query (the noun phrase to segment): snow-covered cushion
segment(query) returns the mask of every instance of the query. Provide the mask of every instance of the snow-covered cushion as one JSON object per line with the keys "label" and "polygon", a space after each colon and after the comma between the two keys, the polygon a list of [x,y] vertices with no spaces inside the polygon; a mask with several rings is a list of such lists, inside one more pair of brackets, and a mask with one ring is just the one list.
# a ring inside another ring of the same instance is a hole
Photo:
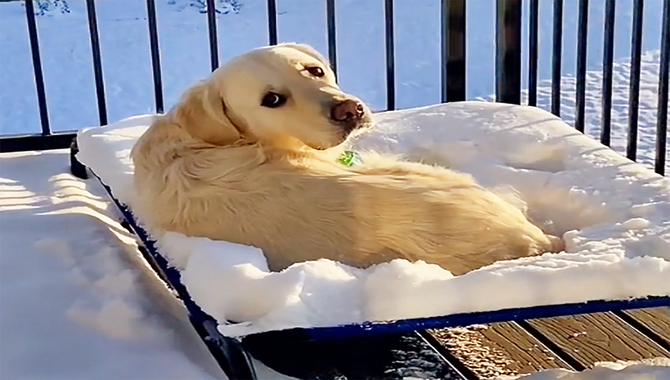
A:
{"label": "snow-covered cushion", "polygon": [[[195,301],[206,311],[222,323],[219,328],[224,335],[234,336],[297,327],[321,327],[368,321],[381,321],[534,306],[670,294],[670,180],[634,163],[576,131],[556,117],[537,108],[486,102],[461,102],[376,114],[376,129],[353,142],[353,148],[402,154],[408,159],[446,166],[473,174],[484,186],[513,186],[527,204],[530,217],[548,232],[562,236],[566,242],[566,252],[497,263],[461,276],[455,276],[435,265],[397,260],[364,269],[358,269],[325,259],[295,264],[281,272],[271,272],[261,251],[255,248],[174,233],[154,234],[160,250],[182,274],[182,279]],[[145,115],[126,119],[107,126],[88,129],[79,134],[80,160],[102,178],[119,200],[133,208],[132,163],[128,157],[135,140],[147,129],[155,115]]]}

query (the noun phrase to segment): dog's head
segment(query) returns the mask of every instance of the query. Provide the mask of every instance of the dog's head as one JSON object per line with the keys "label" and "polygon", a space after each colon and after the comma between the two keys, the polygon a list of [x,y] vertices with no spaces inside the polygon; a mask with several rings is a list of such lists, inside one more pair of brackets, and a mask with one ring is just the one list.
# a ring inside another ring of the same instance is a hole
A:
{"label": "dog's head", "polygon": [[334,74],[325,58],[309,46],[301,44],[282,44],[276,46],[259,48],[232,60],[224,66],[214,71],[210,78],[189,89],[172,112],[177,123],[187,130],[192,136],[214,144],[223,145],[230,144],[242,138],[270,145],[294,146],[305,145],[315,149],[327,149],[341,144],[354,133],[372,125],[371,111],[360,99],[345,93],[338,87]]}

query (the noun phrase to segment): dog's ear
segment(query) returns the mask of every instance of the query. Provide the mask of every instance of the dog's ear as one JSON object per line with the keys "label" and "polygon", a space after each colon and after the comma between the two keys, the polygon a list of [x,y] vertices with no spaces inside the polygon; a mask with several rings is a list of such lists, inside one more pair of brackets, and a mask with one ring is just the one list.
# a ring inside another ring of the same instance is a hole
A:
{"label": "dog's ear", "polygon": [[183,96],[179,104],[173,109],[174,121],[188,132],[191,136],[209,143],[219,145],[228,145],[240,139],[240,132],[226,114],[224,101],[222,97],[211,82],[207,81],[202,81],[189,89]]}
{"label": "dog's ear", "polygon": [[327,67],[332,68],[328,59],[324,57],[321,53],[311,46],[306,44],[292,43],[285,43],[281,45],[290,47],[300,51],[313,57],[317,59]]}

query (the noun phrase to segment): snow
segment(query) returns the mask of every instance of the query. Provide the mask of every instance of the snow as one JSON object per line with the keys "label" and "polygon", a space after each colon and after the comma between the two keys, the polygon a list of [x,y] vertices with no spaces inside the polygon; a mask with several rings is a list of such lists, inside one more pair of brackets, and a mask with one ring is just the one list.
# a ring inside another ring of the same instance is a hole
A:
{"label": "snow", "polygon": [[670,378],[670,359],[666,358],[656,358],[647,360],[635,361],[599,362],[595,364],[594,368],[577,373],[562,369],[541,371],[537,373],[518,377],[503,377],[498,380],[511,380],[515,379],[522,380],[664,380]]}
{"label": "snow", "polygon": [[[138,259],[133,242],[119,226],[104,191],[92,181],[80,182],[67,174],[67,151],[0,154],[0,378],[222,378],[220,371],[183,316],[183,312]],[[71,12],[48,11],[37,19],[51,125],[55,131],[81,129],[98,123],[84,0],[67,0]],[[648,178],[643,187],[646,201],[627,210],[623,194],[602,193],[584,170],[584,182],[568,193],[573,208],[551,218],[557,231],[577,228],[573,246],[602,249],[611,244],[615,255],[643,256],[647,252],[664,252],[667,234],[647,213],[655,214],[660,200],[650,195],[658,182]],[[139,0],[100,0],[96,1],[109,121],[154,111],[145,1]],[[395,0],[397,103],[402,109],[439,102],[439,1]],[[361,97],[379,111],[385,107],[383,4],[366,0],[338,0],[337,5],[338,70],[342,88]],[[23,5],[19,1],[0,4],[0,134],[39,133],[39,117]],[[210,72],[206,17],[192,0],[157,1],[157,5],[165,102],[168,109],[187,87]],[[646,0],[644,13],[639,158],[646,165],[652,164],[662,0]],[[493,89],[494,2],[468,2],[467,99],[489,99]],[[220,62],[267,42],[265,0],[243,0],[239,10],[218,15]],[[625,143],[632,1],[617,1],[612,145],[620,152]],[[307,42],[326,53],[325,6],[323,1],[295,0],[277,2],[279,40]],[[586,118],[588,135],[598,134],[604,0],[590,0]],[[570,124],[573,119],[577,0],[564,1],[562,117]],[[557,188],[573,179],[561,174],[557,159],[562,151],[529,151],[531,157],[545,157],[538,162],[527,162],[522,151],[480,178],[495,183],[504,175],[529,178],[520,168],[548,170]],[[551,2],[540,2],[540,80],[550,76]],[[227,246],[238,251],[237,257],[263,269],[260,254],[247,248]],[[336,265],[317,264],[329,273],[321,283],[310,283],[325,291],[328,281],[345,277]],[[625,174],[614,168],[619,188],[644,173],[627,166]],[[549,192],[546,203],[531,204],[541,215],[566,193]],[[209,242],[172,236],[162,238],[172,247],[179,243],[188,247]],[[546,110],[549,103],[548,81],[540,82],[538,102]],[[449,144],[455,152],[474,151],[466,140]],[[256,363],[262,379],[281,377]],[[188,261],[178,254],[172,259],[183,267]],[[640,367],[641,373],[656,373],[654,368]],[[290,284],[291,279],[269,280],[277,283]],[[255,275],[240,269],[239,276]],[[201,263],[214,259],[203,254]]]}
{"label": "snow", "polygon": [[[198,338],[181,327],[185,345],[180,347],[172,330],[185,324],[171,321],[174,317],[160,304],[170,300],[165,294],[151,302],[139,289],[155,280],[138,269],[135,254],[125,248],[132,248],[132,239],[118,229],[115,214],[104,198],[104,190],[94,183],[84,183],[67,174],[67,152],[55,152],[3,154],[0,188],[0,226],[2,245],[0,257],[0,321],[0,367],[3,378],[44,378],[56,375],[62,378],[91,378],[102,372],[111,378],[181,378],[188,377],[213,378],[199,365],[191,361],[183,352],[198,346]],[[207,357],[200,353],[200,361]]]}
{"label": "snow", "polygon": [[[353,142],[352,148],[361,152],[372,151],[403,155],[409,159],[449,167],[473,174],[482,184],[495,188],[512,188],[526,205],[529,215],[549,232],[564,237],[567,252],[500,262],[461,276],[456,276],[435,265],[396,260],[362,270],[324,259],[295,264],[281,272],[270,272],[261,250],[225,242],[189,237],[170,232],[165,236],[155,233],[160,249],[183,274],[183,281],[197,303],[220,322],[236,321],[219,327],[225,335],[236,336],[295,327],[322,327],[369,321],[384,321],[531,306],[670,294],[670,221],[670,180],[626,159],[579,133],[556,117],[536,108],[485,102],[461,102],[376,114],[376,128]],[[87,129],[79,134],[80,160],[100,176],[119,200],[136,210],[132,184],[132,163],[128,157],[131,146],[153,120],[153,115],[143,115],[103,127]],[[141,224],[144,215],[135,213]]]}
{"label": "snow", "polygon": [[[94,181],[82,181],[68,174],[69,151],[55,151],[0,154],[0,337],[0,379],[43,379],[48,378],[71,379],[221,379],[223,374],[191,326],[180,302],[166,289],[138,255],[135,240],[118,224],[119,216],[115,206],[109,203],[106,191]],[[262,378],[285,378],[256,361],[255,365]]]}

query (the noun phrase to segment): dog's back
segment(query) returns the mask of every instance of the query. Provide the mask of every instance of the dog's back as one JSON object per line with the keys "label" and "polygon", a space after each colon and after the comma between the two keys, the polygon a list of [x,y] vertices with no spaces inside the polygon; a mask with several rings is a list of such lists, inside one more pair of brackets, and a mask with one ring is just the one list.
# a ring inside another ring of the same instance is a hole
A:
{"label": "dog's back", "polygon": [[136,167],[136,186],[140,197],[137,210],[140,217],[156,228],[250,245],[263,249],[273,270],[283,269],[293,263],[327,257],[360,268],[397,258],[435,263],[458,275],[499,260],[516,258],[553,250],[552,241],[538,228],[530,223],[518,209],[477,184],[468,176],[443,168],[404,162],[381,156],[366,156],[362,165],[347,168],[335,162],[329,154],[325,160],[312,152],[288,152],[252,145],[221,147],[200,144],[175,126],[160,120],[139,141],[132,154]]}

